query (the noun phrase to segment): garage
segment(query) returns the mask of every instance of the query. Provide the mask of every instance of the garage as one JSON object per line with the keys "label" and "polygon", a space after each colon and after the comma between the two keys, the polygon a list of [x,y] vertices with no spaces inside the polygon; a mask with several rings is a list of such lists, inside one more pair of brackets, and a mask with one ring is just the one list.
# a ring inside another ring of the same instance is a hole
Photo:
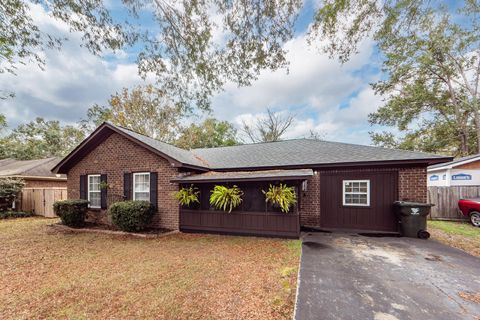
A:
{"label": "garage", "polygon": [[325,171],[320,173],[320,223],[322,228],[331,229],[345,229],[364,230],[388,232],[398,232],[398,223],[392,209],[392,205],[394,201],[398,200],[398,171],[380,171],[358,172],[354,171],[332,172]]}

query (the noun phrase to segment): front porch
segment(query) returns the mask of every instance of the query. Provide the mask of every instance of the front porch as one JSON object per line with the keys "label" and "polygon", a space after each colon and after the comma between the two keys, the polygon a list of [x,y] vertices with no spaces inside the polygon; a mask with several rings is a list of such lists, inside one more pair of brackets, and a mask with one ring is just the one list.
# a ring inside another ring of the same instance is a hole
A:
{"label": "front porch", "polygon": [[[298,238],[300,234],[300,220],[299,209],[302,199],[302,191],[305,187],[304,182],[313,175],[313,171],[309,169],[302,169],[298,170],[277,170],[242,172],[211,172],[204,174],[181,177],[177,181],[182,186],[188,186],[192,185],[200,191],[199,204],[186,208],[180,207],[180,230],[184,232],[196,232],[246,235],[291,238]],[[243,191],[242,203],[230,213],[218,210],[211,206],[209,201],[211,192],[216,185],[231,186],[235,185]],[[294,187],[297,198],[296,204],[290,208],[289,212],[282,212],[278,207],[266,204],[264,191],[268,190],[270,184],[275,185],[281,183]]]}

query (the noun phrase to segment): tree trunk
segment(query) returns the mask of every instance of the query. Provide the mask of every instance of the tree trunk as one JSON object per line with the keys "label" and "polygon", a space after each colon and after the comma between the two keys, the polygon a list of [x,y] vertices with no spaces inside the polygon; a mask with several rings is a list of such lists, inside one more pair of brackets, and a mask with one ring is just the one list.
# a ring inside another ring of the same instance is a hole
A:
{"label": "tree trunk", "polygon": [[480,115],[478,110],[475,110],[474,113],[474,118],[476,135],[477,147],[477,153],[480,153]]}

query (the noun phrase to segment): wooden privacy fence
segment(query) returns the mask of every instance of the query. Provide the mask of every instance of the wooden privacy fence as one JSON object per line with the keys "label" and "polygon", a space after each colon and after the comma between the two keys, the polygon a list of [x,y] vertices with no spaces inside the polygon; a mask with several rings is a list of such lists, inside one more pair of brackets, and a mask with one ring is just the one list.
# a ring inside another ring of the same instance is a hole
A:
{"label": "wooden privacy fence", "polygon": [[458,210],[458,201],[463,198],[465,199],[472,198],[480,198],[480,186],[456,186],[444,187],[432,186],[428,188],[428,202],[436,205],[431,210],[430,219],[439,219],[454,220],[467,219]]}
{"label": "wooden privacy fence", "polygon": [[67,188],[24,188],[21,193],[20,208],[23,211],[28,211],[32,212],[37,215],[41,215],[47,217],[56,217],[56,216],[53,210],[53,202],[60,200],[67,200]]}

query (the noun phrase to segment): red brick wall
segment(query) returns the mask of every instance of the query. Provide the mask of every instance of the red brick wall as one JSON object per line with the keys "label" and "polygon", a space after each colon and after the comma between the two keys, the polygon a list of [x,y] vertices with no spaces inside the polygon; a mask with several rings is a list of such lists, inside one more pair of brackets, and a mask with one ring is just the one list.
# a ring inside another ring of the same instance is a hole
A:
{"label": "red brick wall", "polygon": [[67,188],[67,182],[66,180],[62,181],[42,180],[37,180],[25,179],[25,183],[26,183],[25,187],[28,188]]}
{"label": "red brick wall", "polygon": [[319,173],[315,171],[314,176],[308,180],[307,185],[307,192],[302,192],[300,202],[300,226],[320,226],[320,177]]}
{"label": "red brick wall", "polygon": [[403,168],[399,170],[399,200],[405,200],[419,202],[427,202],[427,176],[426,167],[414,167],[412,168]]}
{"label": "red brick wall", "polygon": [[[108,190],[109,198],[113,195],[117,198],[123,196],[123,176],[125,172],[158,172],[158,210],[152,223],[152,227],[157,227],[177,230],[179,226],[179,207],[177,201],[172,197],[172,193],[178,190],[178,185],[170,182],[171,179],[177,176],[178,170],[170,165],[169,161],[153,153],[118,134],[114,133],[81,160],[72,168],[68,171],[68,199],[79,199],[80,175],[87,174],[107,174],[107,181],[110,187]],[[89,219],[99,222],[109,223],[105,210],[91,210],[89,213]]]}
{"label": "red brick wall", "polygon": [[[376,171],[380,170],[391,171],[398,171],[398,199],[420,202],[427,202],[427,184],[426,167],[406,167],[404,168],[367,168],[354,170],[350,169],[348,171]],[[320,187],[321,171],[316,171],[316,173],[308,182],[308,187],[307,192],[303,193],[300,204],[300,222],[301,226],[316,227],[320,227],[320,217],[321,213],[320,202]],[[335,169],[335,171],[344,171],[347,169]]]}

